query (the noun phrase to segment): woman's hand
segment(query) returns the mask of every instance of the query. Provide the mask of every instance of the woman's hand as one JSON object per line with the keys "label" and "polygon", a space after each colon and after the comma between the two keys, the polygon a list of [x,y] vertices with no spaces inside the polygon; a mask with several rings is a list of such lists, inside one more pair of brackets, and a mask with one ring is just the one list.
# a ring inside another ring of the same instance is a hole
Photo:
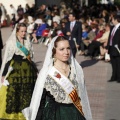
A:
{"label": "woman's hand", "polygon": [[107,46],[107,42],[106,41],[103,45],[105,48]]}
{"label": "woman's hand", "polygon": [[71,34],[71,32],[67,32],[66,35],[70,36]]}
{"label": "woman's hand", "polygon": [[100,39],[95,40],[98,41],[100,41]]}

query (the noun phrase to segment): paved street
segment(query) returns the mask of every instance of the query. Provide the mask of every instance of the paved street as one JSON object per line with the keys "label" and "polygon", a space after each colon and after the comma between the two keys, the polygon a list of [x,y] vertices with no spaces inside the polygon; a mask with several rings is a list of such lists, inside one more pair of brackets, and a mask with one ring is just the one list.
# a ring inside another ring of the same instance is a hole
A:
{"label": "paved street", "polygon": [[[87,87],[88,94],[90,102],[91,110],[92,110],[93,120],[120,120],[120,83],[118,83],[114,82],[110,83],[106,81],[109,80],[111,75],[111,67],[110,63],[107,63],[103,61],[92,60],[83,56],[77,56],[76,58],[77,60],[83,68],[85,78],[85,82]],[[37,65],[38,69],[40,70],[42,66],[45,55],[45,54],[47,47],[46,47],[42,44],[33,44],[34,52],[34,60]],[[2,28],[2,34],[4,45],[5,43],[11,33],[11,28]],[[3,51],[4,53],[4,50]]]}

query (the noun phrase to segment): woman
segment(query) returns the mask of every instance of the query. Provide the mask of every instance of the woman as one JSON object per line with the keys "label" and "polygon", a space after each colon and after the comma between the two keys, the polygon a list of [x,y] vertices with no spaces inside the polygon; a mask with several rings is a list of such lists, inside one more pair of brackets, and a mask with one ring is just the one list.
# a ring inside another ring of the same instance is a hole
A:
{"label": "woman", "polygon": [[[45,59],[43,66],[38,76],[32,98],[30,106],[22,111],[25,116],[27,120],[92,120],[91,112],[90,108],[87,94],[86,89],[84,82],[84,79],[83,72],[80,66],[71,53],[70,46],[68,40],[62,36],[57,36],[52,39],[52,40],[49,45]],[[71,93],[73,93],[73,97],[72,98]],[[68,88],[67,90],[65,89]]]}
{"label": "woman", "polygon": [[21,120],[26,120],[21,112],[21,110],[28,106],[30,102],[34,86],[35,81],[37,76],[37,73],[35,67],[34,67],[30,58],[31,46],[30,42],[26,37],[26,32],[27,28],[25,24],[24,23],[20,23],[15,28],[12,34],[6,43],[6,47],[3,64],[2,64],[0,76],[1,81],[0,82],[1,83],[0,85],[2,85],[0,89],[0,119],[7,119],[7,120],[11,119]]}
{"label": "woman", "polygon": [[[105,53],[105,49],[107,45],[108,40],[110,32],[110,28],[111,26],[108,22],[105,26],[105,32],[102,37],[99,38],[95,41],[99,43],[98,46],[95,47],[98,47],[100,50],[100,54],[97,59],[101,60],[102,59],[106,56]],[[109,59],[108,59],[104,61],[109,61]],[[108,56],[109,56],[109,55],[108,54]]]}
{"label": "woman", "polygon": [[103,10],[102,13],[102,18],[104,18],[105,19],[105,23],[109,23],[109,12],[105,10]]}
{"label": "woman", "polygon": [[99,53],[99,47],[97,47],[101,45],[102,44],[98,42],[97,39],[103,36],[103,35],[105,31],[104,27],[105,28],[106,27],[102,24],[99,24],[98,28],[99,30],[97,34],[96,35],[96,36],[91,42],[88,47],[88,51],[90,56],[92,57],[90,58],[96,57]]}

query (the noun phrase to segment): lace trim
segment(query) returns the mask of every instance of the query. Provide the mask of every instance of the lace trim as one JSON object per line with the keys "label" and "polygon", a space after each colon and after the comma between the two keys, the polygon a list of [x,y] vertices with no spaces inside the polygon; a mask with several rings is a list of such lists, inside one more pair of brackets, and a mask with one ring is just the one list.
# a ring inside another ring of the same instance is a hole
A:
{"label": "lace trim", "polygon": [[7,89],[6,108],[6,113],[16,113],[21,112],[24,108],[29,106],[32,94],[33,91],[36,78],[37,77],[35,72],[32,67],[28,62],[24,61],[20,62],[14,62],[13,67],[14,69],[8,77],[9,78],[7,78],[10,84]]}
{"label": "lace trim", "polygon": [[[15,52],[16,55],[19,55],[24,56],[24,60],[26,57],[22,51],[20,50],[18,50],[20,49],[16,47],[18,46],[12,46],[14,45],[10,42],[11,43],[7,43],[12,47],[9,47],[8,51],[7,49],[7,61],[5,62],[7,62],[12,59],[12,58]],[[32,53],[31,50],[31,45],[29,41],[30,40],[25,40],[24,45],[28,50],[28,52],[29,50],[31,54]]]}
{"label": "lace trim", "polygon": [[[56,102],[63,103],[72,103],[72,102],[69,96],[67,96],[69,95],[65,93],[63,89],[59,86],[60,85],[56,83],[55,80],[54,80],[48,75],[46,79],[45,86],[44,86],[48,92],[49,90],[52,96],[53,95],[55,99]],[[78,91],[78,85],[77,81],[73,80],[71,81],[72,83],[76,88]],[[74,76],[75,78],[75,75]]]}
{"label": "lace trim", "polygon": [[[23,85],[20,83],[15,83],[17,81],[21,82],[21,78],[15,77],[17,78],[13,78],[14,83],[10,85],[7,90],[7,98],[6,100],[7,104],[6,109],[6,113],[10,114],[13,113],[18,113],[22,111],[23,108],[24,110],[24,108],[29,106],[30,102],[30,101],[32,94],[33,89],[29,89],[29,88],[33,88],[33,82],[31,85],[30,81],[28,83],[24,83],[24,85]],[[27,79],[26,77],[26,80],[30,80],[32,79],[32,76],[31,79],[30,78],[29,76]]]}
{"label": "lace trim", "polygon": [[11,60],[14,54],[15,50],[16,49],[12,46],[8,48],[10,49],[7,50],[7,59],[6,63],[10,60]]}

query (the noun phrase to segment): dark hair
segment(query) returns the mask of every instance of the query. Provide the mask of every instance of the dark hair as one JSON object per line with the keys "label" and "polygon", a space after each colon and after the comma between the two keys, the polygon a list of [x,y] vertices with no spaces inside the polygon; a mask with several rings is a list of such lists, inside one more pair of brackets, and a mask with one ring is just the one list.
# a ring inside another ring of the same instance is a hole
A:
{"label": "dark hair", "polygon": [[61,41],[68,41],[68,39],[67,38],[63,36],[60,36],[55,40],[53,49],[52,50],[52,56],[53,58],[56,53],[56,51],[57,43]]}
{"label": "dark hair", "polygon": [[69,13],[69,15],[71,15],[76,18],[76,14],[73,12]]}
{"label": "dark hair", "polygon": [[91,30],[92,30],[90,26],[88,24],[86,27],[85,25],[85,30],[86,28],[89,33]]}
{"label": "dark hair", "polygon": [[113,14],[113,18],[119,22],[120,22],[120,12],[117,12]]}
{"label": "dark hair", "polygon": [[106,23],[105,27],[106,26],[110,28],[111,27],[110,23]]}
{"label": "dark hair", "polygon": [[26,24],[24,23],[18,23],[16,29],[16,34],[20,29],[20,27],[26,27],[27,28]]}

